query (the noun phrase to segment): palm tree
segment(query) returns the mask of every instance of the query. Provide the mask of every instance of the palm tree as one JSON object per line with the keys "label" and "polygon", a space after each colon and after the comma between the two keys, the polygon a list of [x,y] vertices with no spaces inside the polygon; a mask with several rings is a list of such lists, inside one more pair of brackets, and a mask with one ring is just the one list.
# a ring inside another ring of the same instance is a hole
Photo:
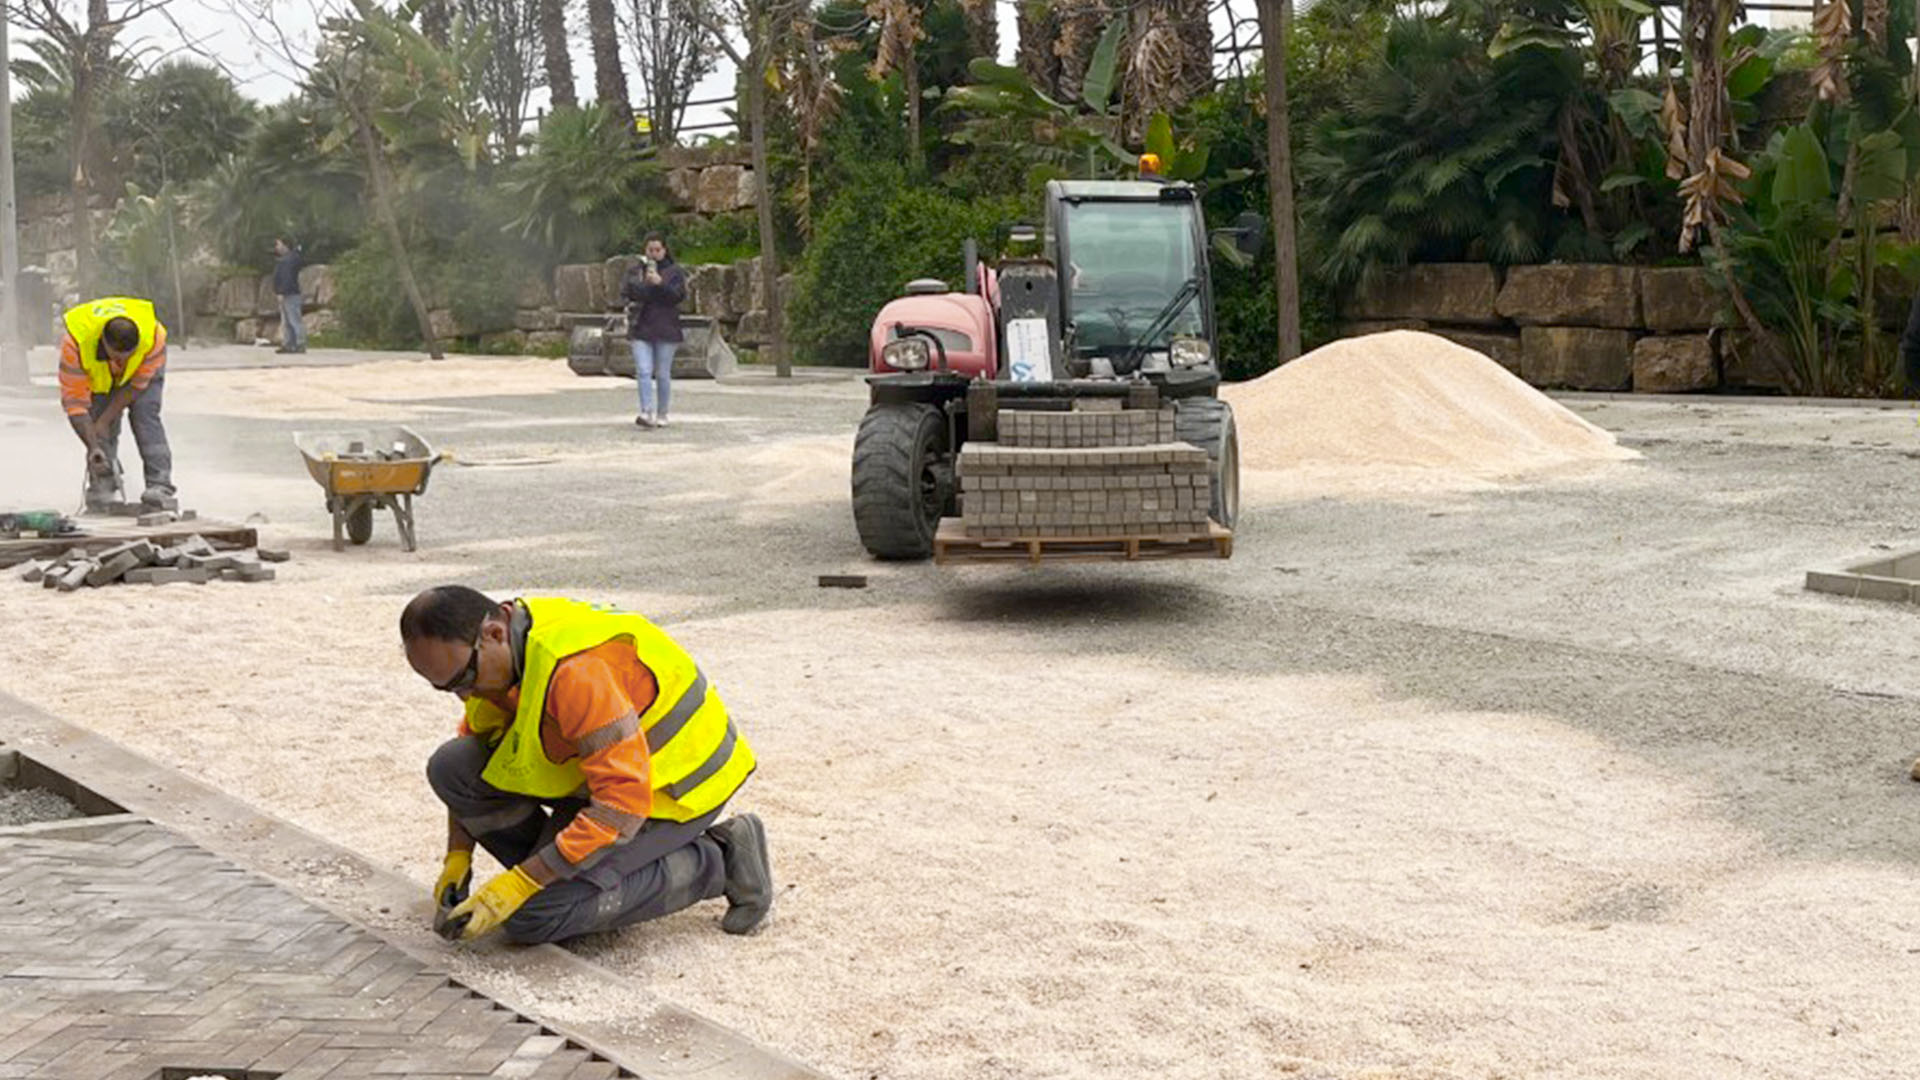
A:
{"label": "palm tree", "polygon": [[539,0],[539,28],[546,80],[552,108],[576,108],[578,104],[567,41],[567,0]]}
{"label": "palm tree", "polygon": [[1053,51],[1059,62],[1057,99],[1070,101],[1082,98],[1086,75],[1103,32],[1116,14],[1101,0],[1059,0],[1053,7],[1058,23],[1058,34],[1054,42]]}
{"label": "palm tree", "polygon": [[811,186],[813,158],[828,125],[839,112],[843,89],[833,76],[832,65],[836,54],[852,46],[849,40],[838,37],[822,37],[812,14],[803,14],[792,21],[792,30],[777,61],[787,109],[791,116],[800,155],[798,179],[791,197],[797,227],[802,238],[811,237]]}
{"label": "palm tree", "polygon": [[632,114],[627,85],[620,57],[620,38],[613,0],[587,0],[588,23],[595,69],[596,97],[600,104],[609,108],[631,137],[633,130]]}
{"label": "palm tree", "polygon": [[1174,114],[1211,87],[1212,57],[1206,0],[1138,0],[1129,17],[1133,35],[1125,60],[1124,129],[1129,139],[1137,140],[1154,113]]}
{"label": "palm tree", "polygon": [[879,41],[875,59],[869,68],[869,76],[877,81],[896,71],[902,72],[908,112],[908,136],[910,163],[917,170],[921,162],[921,114],[920,87],[916,43],[926,37],[923,25],[923,12],[915,0],[869,0],[865,11],[879,26]]}

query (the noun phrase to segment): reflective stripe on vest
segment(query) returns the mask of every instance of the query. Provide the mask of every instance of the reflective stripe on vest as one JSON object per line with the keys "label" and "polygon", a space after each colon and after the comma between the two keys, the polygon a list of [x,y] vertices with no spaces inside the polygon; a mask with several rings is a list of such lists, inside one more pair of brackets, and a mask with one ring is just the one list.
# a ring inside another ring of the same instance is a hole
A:
{"label": "reflective stripe on vest", "polygon": [[[130,381],[152,351],[157,335],[158,319],[151,301],[125,297],[107,297],[75,306],[63,314],[63,322],[67,331],[75,340],[92,394],[103,394]],[[133,321],[139,331],[139,344],[128,359],[119,378],[114,378],[110,365],[99,358],[99,345],[106,323],[117,317],[124,317]]]}
{"label": "reflective stripe on vest", "polygon": [[725,802],[756,767],[751,747],[737,735],[723,704],[688,654],[662,630],[640,616],[558,598],[527,598],[522,600],[531,618],[517,709],[511,718],[479,698],[467,703],[468,727],[484,735],[505,728],[483,773],[484,780],[503,790],[540,798],[559,798],[578,792],[586,782],[577,757],[556,763],[547,759],[539,730],[554,667],[565,658],[618,639],[628,640],[656,680],[656,699],[638,718],[651,752],[652,817],[684,822],[711,812]]}

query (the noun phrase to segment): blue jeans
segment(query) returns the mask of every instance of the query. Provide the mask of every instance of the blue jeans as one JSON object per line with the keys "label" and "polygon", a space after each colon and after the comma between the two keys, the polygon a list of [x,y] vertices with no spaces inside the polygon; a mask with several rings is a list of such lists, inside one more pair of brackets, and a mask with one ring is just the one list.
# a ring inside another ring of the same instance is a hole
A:
{"label": "blue jeans", "polygon": [[[673,357],[679,346],[679,342],[650,342],[638,339],[630,341],[634,362],[641,413],[665,417],[669,410],[671,391],[671,370]],[[656,382],[658,401],[657,413],[655,409]]]}
{"label": "blue jeans", "polygon": [[300,294],[292,294],[279,296],[282,332],[282,346],[289,349],[304,349],[307,345],[307,335],[302,318],[302,298]]}

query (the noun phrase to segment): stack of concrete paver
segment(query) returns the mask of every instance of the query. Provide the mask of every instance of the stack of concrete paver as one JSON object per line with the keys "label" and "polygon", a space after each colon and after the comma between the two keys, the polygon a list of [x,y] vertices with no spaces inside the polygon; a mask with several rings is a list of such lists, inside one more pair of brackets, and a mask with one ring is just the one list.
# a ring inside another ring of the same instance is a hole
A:
{"label": "stack of concrete paver", "polygon": [[1183,533],[1205,534],[1208,528],[1209,462],[1205,450],[1172,439],[1172,410],[1127,410],[1056,412],[1003,410],[997,419],[999,442],[970,442],[962,448],[959,461],[963,531],[973,538],[1162,536]]}
{"label": "stack of concrete paver", "polygon": [[162,546],[145,539],[131,541],[93,553],[76,547],[56,559],[29,561],[15,570],[21,580],[65,592],[117,583],[135,584],[206,583],[213,580],[257,582],[274,580],[277,572],[266,563],[287,561],[289,554],[283,549],[263,548],[220,550],[198,534],[174,546]]}
{"label": "stack of concrete paver", "polygon": [[1144,409],[1124,410],[1116,407],[1111,409],[1067,412],[1052,411],[1002,410],[997,419],[999,445],[1026,448],[1107,448],[1149,446],[1176,442],[1172,409]]}

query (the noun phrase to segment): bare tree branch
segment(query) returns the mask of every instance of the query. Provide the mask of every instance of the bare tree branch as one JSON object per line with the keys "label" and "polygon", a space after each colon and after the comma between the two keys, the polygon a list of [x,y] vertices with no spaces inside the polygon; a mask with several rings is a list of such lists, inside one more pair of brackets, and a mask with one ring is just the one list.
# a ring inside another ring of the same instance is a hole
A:
{"label": "bare tree branch", "polygon": [[629,0],[621,26],[631,44],[641,84],[642,97],[656,141],[671,143],[675,139],[689,99],[699,80],[714,69],[718,53],[704,27],[689,17],[691,0]]}

